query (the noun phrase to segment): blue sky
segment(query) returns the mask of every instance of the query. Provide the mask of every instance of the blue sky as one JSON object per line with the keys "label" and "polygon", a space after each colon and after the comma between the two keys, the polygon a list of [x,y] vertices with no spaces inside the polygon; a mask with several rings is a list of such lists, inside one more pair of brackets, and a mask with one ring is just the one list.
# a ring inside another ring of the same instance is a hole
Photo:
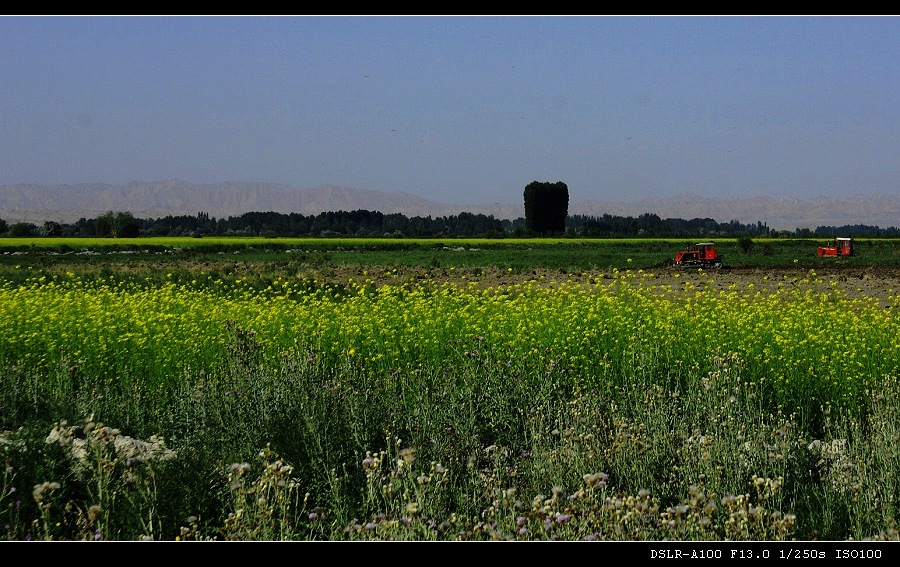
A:
{"label": "blue sky", "polygon": [[712,17],[398,16],[2,17],[0,24],[0,184],[110,183],[179,179],[193,183],[272,182],[303,188],[326,184],[414,194],[438,202],[468,204],[520,201],[525,186],[533,180],[567,183],[571,199],[627,201],[689,193],[722,198],[765,196],[811,199],[821,195],[900,193],[900,20],[896,17]]}

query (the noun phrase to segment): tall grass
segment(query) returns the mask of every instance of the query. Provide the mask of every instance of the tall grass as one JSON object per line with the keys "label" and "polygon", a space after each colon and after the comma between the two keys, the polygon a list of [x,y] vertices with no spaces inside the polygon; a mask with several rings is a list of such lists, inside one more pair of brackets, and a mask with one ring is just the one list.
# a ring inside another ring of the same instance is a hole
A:
{"label": "tall grass", "polygon": [[5,539],[480,540],[488,539],[801,540],[895,539],[900,473],[898,467],[898,320],[874,301],[849,298],[814,274],[774,290],[716,289],[713,274],[675,286],[657,285],[650,272],[613,270],[607,277],[561,278],[492,287],[427,280],[380,286],[366,279],[339,284],[284,278],[263,288],[236,279],[185,281],[83,279],[73,274],[40,275],[0,286],[0,447],[6,467],[0,481],[0,513]]}

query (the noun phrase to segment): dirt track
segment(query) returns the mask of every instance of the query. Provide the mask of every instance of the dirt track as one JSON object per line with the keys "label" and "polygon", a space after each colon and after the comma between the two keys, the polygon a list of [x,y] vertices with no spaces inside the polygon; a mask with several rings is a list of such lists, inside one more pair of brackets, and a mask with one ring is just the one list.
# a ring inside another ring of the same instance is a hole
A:
{"label": "dirt track", "polygon": [[[900,267],[852,267],[841,266],[817,269],[813,272],[808,268],[725,268],[707,271],[664,267],[632,271],[627,275],[632,281],[650,285],[684,288],[687,281],[696,286],[708,286],[723,290],[731,289],[760,291],[799,287],[825,292],[834,288],[839,289],[850,298],[866,296],[876,298],[883,307],[888,308],[900,303]],[[539,269],[517,272],[492,268],[475,269],[401,268],[376,268],[365,271],[349,268],[340,268],[328,275],[332,281],[345,282],[352,280],[359,282],[368,280],[379,286],[386,284],[409,284],[428,281],[439,282],[449,281],[464,287],[503,287],[533,281],[540,285],[553,285],[570,280],[583,283],[610,282],[615,277],[623,277],[624,271],[615,276],[611,273],[594,271],[572,272],[561,270]]]}
{"label": "dirt track", "polygon": [[823,291],[838,289],[851,298],[866,296],[876,298],[884,308],[891,307],[900,300],[900,267],[831,267],[812,271],[808,268],[728,268],[710,271],[704,274],[696,271],[684,271],[676,278],[677,269],[667,269],[653,270],[658,283],[674,285],[688,278],[696,284],[706,279],[713,279],[716,289],[726,289],[734,285],[739,289],[747,289],[749,283],[753,283],[755,289],[775,290],[779,285],[783,288],[800,287]]}

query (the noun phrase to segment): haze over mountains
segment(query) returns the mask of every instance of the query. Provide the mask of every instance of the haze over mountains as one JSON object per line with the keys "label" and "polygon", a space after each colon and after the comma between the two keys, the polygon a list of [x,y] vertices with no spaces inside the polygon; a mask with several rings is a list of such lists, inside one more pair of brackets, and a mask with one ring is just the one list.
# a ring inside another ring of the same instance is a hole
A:
{"label": "haze over mountains", "polygon": [[[454,205],[427,200],[411,194],[325,185],[304,189],[269,183],[237,183],[193,184],[177,180],[153,182],[134,182],[123,185],[96,184],[54,185],[17,184],[0,186],[0,218],[10,223],[29,222],[39,225],[47,221],[72,223],[81,218],[95,218],[107,212],[129,212],[138,218],[158,218],[167,216],[194,215],[202,211],[217,219],[250,212],[274,212],[313,215],[329,211],[350,211],[360,209],[413,216],[434,217],[456,215],[462,212],[491,215],[500,219],[524,218],[524,203],[474,203],[470,205]],[[614,202],[583,198],[569,187],[569,214],[633,216],[650,213],[663,218],[711,218],[721,223],[735,220],[745,224],[761,222],[775,230],[815,229],[820,226],[866,225],[887,228],[900,226],[900,196],[878,195],[854,195],[823,197],[807,200],[760,196],[737,199],[717,199],[687,193],[668,197]]]}

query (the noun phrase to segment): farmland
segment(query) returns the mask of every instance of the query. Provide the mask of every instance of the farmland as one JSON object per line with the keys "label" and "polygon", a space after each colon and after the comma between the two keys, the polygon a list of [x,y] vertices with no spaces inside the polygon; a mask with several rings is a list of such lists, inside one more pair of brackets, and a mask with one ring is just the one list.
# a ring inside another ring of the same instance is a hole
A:
{"label": "farmland", "polygon": [[0,241],[0,403],[4,408],[0,444],[7,464],[0,501],[7,539],[458,540],[508,539],[783,540],[895,539],[900,473],[897,469],[898,401],[900,241],[860,241],[854,258],[816,258],[813,240],[720,242],[727,268],[712,271],[672,269],[670,259],[684,241],[300,239],[136,239],[132,241],[35,239]]}

